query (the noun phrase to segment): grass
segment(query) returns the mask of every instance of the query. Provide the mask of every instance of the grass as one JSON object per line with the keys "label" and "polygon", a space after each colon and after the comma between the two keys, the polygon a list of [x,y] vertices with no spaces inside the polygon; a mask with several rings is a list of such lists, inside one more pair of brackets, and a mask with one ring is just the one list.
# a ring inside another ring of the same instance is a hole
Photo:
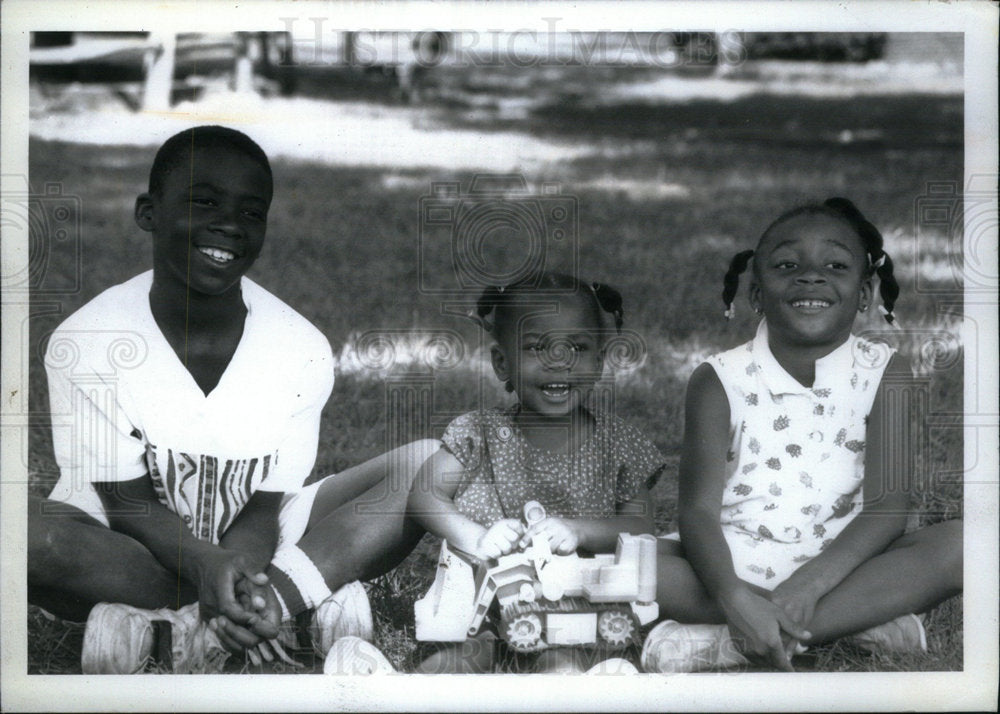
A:
{"label": "grass", "polygon": [[[644,365],[615,379],[616,410],[648,434],[668,457],[668,470],[654,491],[658,527],[670,530],[676,515],[676,477],[684,383],[702,356],[747,340],[754,324],[746,306],[731,325],[721,319],[721,277],[731,253],[748,246],[775,216],[800,201],[841,194],[852,197],[888,237],[896,255],[903,295],[896,314],[909,331],[901,335],[901,349],[919,362],[924,337],[944,332],[957,339],[958,325],[940,314],[938,306],[956,291],[945,282],[940,293],[916,290],[916,262],[905,252],[914,233],[915,203],[929,182],[962,180],[961,98],[917,96],[811,100],[793,97],[753,97],[726,104],[702,101],[676,106],[607,106],[584,97],[573,100],[548,87],[552,101],[539,100],[525,118],[511,123],[481,111],[471,114],[453,100],[435,114],[439,126],[510,127],[592,147],[587,156],[567,164],[542,168],[528,178],[532,183],[557,179],[579,202],[578,256],[583,275],[619,286],[626,298],[626,326],[641,336],[647,352]],[[455,368],[434,372],[432,417],[407,436],[435,436],[453,415],[505,396],[497,384],[484,374],[476,327],[443,311],[435,297],[415,292],[420,270],[447,271],[446,250],[419,263],[415,238],[420,228],[419,202],[433,181],[457,180],[467,187],[473,175],[461,172],[327,167],[303,162],[275,161],[276,199],[270,215],[268,243],[252,277],[303,313],[328,337],[336,353],[350,354],[361,330],[425,333],[433,329],[452,329],[464,340],[468,358]],[[57,477],[45,415],[48,395],[40,359],[48,335],[63,318],[106,287],[149,268],[150,240],[131,223],[131,204],[145,183],[152,150],[132,147],[97,147],[33,140],[30,145],[30,176],[35,188],[53,180],[81,200],[81,290],[54,298],[35,294],[30,332],[30,409],[40,417],[29,433],[29,490],[45,496]],[[387,411],[388,386],[414,370],[402,365],[394,371],[342,370],[323,418],[314,479],[367,459],[392,446],[393,415]],[[931,412],[939,416],[929,434],[915,506],[924,524],[962,515],[962,361],[926,366]],[[378,645],[401,670],[414,667],[421,650],[413,636],[413,601],[428,588],[437,546],[428,537],[399,568],[369,584]],[[962,666],[962,610],[960,597],[933,611],[928,618],[929,652],[921,657],[876,657],[840,643],[816,649],[803,666],[820,671],[960,670]],[[36,608],[29,608],[29,672],[78,673],[82,629],[46,620]],[[50,250],[46,278],[54,286],[70,284],[76,267],[63,251]],[[679,185],[676,193],[653,197],[615,189],[614,185]],[[842,130],[865,130],[872,140],[843,144]],[[482,94],[488,78],[469,75],[465,90]],[[943,261],[954,244],[942,234]],[[248,664],[233,663],[232,671],[253,671]],[[581,93],[598,91],[576,82]],[[492,81],[509,94],[509,83]]]}

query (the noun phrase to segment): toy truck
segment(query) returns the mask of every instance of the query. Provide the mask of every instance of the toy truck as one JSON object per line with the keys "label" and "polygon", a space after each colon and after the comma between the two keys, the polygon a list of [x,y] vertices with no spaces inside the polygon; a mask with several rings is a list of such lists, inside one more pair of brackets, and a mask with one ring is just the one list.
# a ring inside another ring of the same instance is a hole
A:
{"label": "toy truck", "polygon": [[[499,636],[518,652],[536,652],[551,646],[598,645],[615,651],[637,641],[638,628],[656,619],[656,539],[651,535],[620,534],[618,538],[616,553],[588,556],[552,554],[546,539],[535,539],[526,549],[483,562],[442,542],[435,581],[426,595],[415,603],[416,637],[419,641],[458,642],[476,634],[493,606],[496,610]],[[542,506],[534,501],[525,505],[525,518],[529,525],[546,517]]]}

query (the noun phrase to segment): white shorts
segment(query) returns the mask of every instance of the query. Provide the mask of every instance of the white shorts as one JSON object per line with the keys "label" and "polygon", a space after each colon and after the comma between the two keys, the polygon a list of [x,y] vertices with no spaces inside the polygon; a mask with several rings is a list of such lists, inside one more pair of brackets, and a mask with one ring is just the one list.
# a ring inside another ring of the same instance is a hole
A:
{"label": "white shorts", "polygon": [[[308,524],[313,504],[320,487],[325,480],[337,476],[333,474],[295,492],[289,492],[284,495],[278,517],[279,527],[278,545],[287,544],[294,545],[304,534]],[[83,511],[108,528],[109,523],[101,500],[93,486],[88,484],[83,488],[73,488],[61,478],[51,493],[48,499],[69,504]]]}
{"label": "white shorts", "polygon": [[283,545],[295,545],[305,533],[316,496],[322,484],[329,478],[335,478],[335,474],[328,476],[293,493],[285,493],[278,517],[279,525],[279,536],[276,550]]}

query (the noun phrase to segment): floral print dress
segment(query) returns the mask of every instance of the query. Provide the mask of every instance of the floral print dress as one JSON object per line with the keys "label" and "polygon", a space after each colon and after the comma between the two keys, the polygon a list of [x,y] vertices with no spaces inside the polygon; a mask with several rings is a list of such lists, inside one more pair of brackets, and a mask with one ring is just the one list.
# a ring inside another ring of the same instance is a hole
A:
{"label": "floral print dress", "polygon": [[449,477],[459,480],[454,501],[460,512],[486,527],[503,518],[521,518],[524,504],[535,499],[544,506],[548,515],[569,518],[606,518],[615,516],[617,505],[633,498],[643,485],[651,486],[664,467],[664,457],[642,433],[619,418],[599,412],[593,413],[596,423],[592,435],[573,452],[557,453],[538,448],[529,443],[513,419],[518,406],[467,413],[453,420],[446,429],[442,438],[443,444],[463,466],[462,472]]}
{"label": "floral print dress", "polygon": [[726,481],[720,520],[739,577],[770,590],[829,545],[861,510],[867,422],[882,375],[891,355],[890,348],[855,336],[816,363],[813,387],[804,387],[783,369],[769,350],[766,321],[761,322],[754,340],[708,359],[725,388],[730,408],[730,442],[726,459]]}

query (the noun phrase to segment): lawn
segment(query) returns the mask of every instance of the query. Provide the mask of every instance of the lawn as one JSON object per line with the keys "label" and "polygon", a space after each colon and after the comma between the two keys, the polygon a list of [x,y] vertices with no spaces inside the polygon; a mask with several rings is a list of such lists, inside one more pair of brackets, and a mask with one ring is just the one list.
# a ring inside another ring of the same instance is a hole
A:
{"label": "lawn", "polygon": [[[447,106],[432,117],[437,127],[505,128],[591,148],[582,158],[539,169],[526,177],[530,182],[557,181],[578,201],[579,233],[575,244],[583,276],[617,285],[625,296],[626,326],[641,337],[643,358],[604,380],[619,413],[650,435],[668,458],[668,470],[655,489],[657,527],[669,531],[675,518],[677,456],[682,436],[681,410],[686,377],[706,354],[741,343],[753,335],[753,318],[746,304],[731,324],[722,319],[721,277],[733,252],[752,246],[762,229],[782,211],[802,201],[836,195],[850,196],[882,230],[897,263],[902,295],[896,311],[905,330],[887,332],[876,321],[857,326],[887,335],[916,363],[927,380],[935,426],[929,429],[914,506],[925,524],[962,515],[960,415],[962,410],[963,379],[957,319],[939,309],[946,299],[962,295],[949,270],[950,251],[962,242],[944,232],[915,234],[916,207],[929,182],[962,182],[962,102],[960,96],[906,96],[809,99],[792,96],[750,97],[727,103],[704,100],[673,106],[560,101],[542,102],[515,122]],[[422,273],[440,278],[448,270],[446,250],[419,260],[420,201],[434,181],[472,182],[473,174],[438,170],[337,167],[284,159],[274,161],[276,195],[269,220],[268,244],[251,276],[305,315],[327,336],[341,360],[334,392],[324,412],[314,479],[376,455],[405,437],[436,436],[450,418],[477,405],[507,398],[486,370],[478,328],[416,289]],[[150,267],[150,239],[131,222],[132,202],[145,183],[153,149],[121,146],[105,147],[35,140],[30,143],[30,179],[36,188],[55,180],[81,201],[81,290],[58,298],[34,295],[30,331],[30,408],[40,415],[48,409],[45,376],[40,360],[48,334],[67,315],[105,288]],[[368,585],[376,617],[377,643],[402,670],[414,666],[420,650],[413,637],[413,601],[427,590],[436,548],[429,538],[395,571]],[[962,608],[960,597],[929,614],[929,653],[905,658],[868,655],[841,644],[815,649],[800,666],[821,671],[961,670],[962,666]],[[47,621],[36,608],[29,609],[29,672],[79,673],[80,628]],[[426,347],[428,336],[447,329],[461,338],[464,359],[433,370],[420,360],[368,366],[357,348],[370,330],[394,335],[398,350]],[[57,478],[49,429],[42,418],[29,434],[29,489],[44,496]],[[388,408],[392,394],[415,376],[432,379],[430,420]],[[66,250],[48,252],[47,279],[66,285],[76,267]]]}

